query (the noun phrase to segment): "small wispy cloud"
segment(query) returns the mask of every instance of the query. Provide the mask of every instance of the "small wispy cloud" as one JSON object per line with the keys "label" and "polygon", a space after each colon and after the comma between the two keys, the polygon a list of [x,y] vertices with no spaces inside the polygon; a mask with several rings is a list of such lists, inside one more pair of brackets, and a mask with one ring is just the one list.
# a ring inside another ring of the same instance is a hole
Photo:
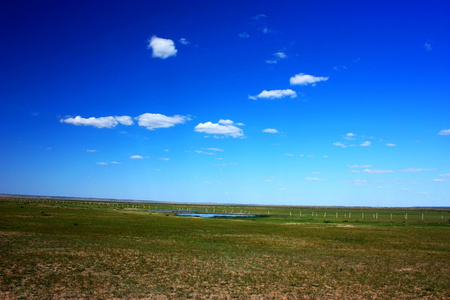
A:
{"label": "small wispy cloud", "polygon": [[243,130],[236,126],[240,126],[237,124],[234,125],[234,122],[230,120],[225,120],[221,119],[217,123],[213,123],[209,121],[204,123],[199,123],[193,130],[200,133],[205,133],[209,134],[226,136],[230,136],[234,138],[243,137],[244,135]]}
{"label": "small wispy cloud", "polygon": [[267,128],[263,130],[262,131],[262,132],[267,133],[279,133],[277,129],[271,128]]}
{"label": "small wispy cloud", "polygon": [[148,45],[147,47],[148,49],[152,49],[152,56],[158,58],[165,59],[172,56],[176,56],[177,50],[175,47],[174,42],[170,39],[158,38],[160,37],[153,36],[150,40]]}
{"label": "small wispy cloud", "polygon": [[179,42],[184,45],[188,45],[191,43],[185,38],[180,38]]}
{"label": "small wispy cloud", "polygon": [[364,169],[362,172],[370,174],[382,174],[395,173],[395,171],[393,170],[387,170],[371,169]]}
{"label": "small wispy cloud", "polygon": [[195,150],[196,153],[201,154],[210,155],[214,155],[214,153],[210,152],[206,152],[202,150]]}
{"label": "small wispy cloud", "polygon": [[98,151],[94,149],[93,149],[86,149],[85,151],[89,153],[93,153]]}
{"label": "small wispy cloud", "polygon": [[338,147],[346,148],[348,146],[340,142],[336,142],[332,144]]}
{"label": "small wispy cloud", "polygon": [[76,116],[74,119],[70,117],[65,119],[60,120],[61,123],[66,123],[78,126],[92,126],[98,128],[113,128],[120,124],[128,126],[133,124],[131,117],[127,116],[113,116],[101,117],[95,118],[97,117],[84,118],[80,116]]}
{"label": "small wispy cloud", "polygon": [[107,163],[109,162],[97,162],[97,165],[106,165],[110,164],[117,165],[121,164],[121,163],[114,161],[110,161],[112,162]]}
{"label": "small wispy cloud", "polygon": [[438,169],[432,168],[433,169],[417,168],[406,168],[408,169],[399,170],[399,172],[417,173],[419,172],[430,171],[435,171]]}
{"label": "small wispy cloud", "polygon": [[428,41],[424,43],[423,46],[426,51],[430,51],[432,50],[432,46],[430,42]]}
{"label": "small wispy cloud", "polygon": [[358,179],[354,179],[353,181],[352,179],[352,183],[357,186],[362,186],[366,184],[367,182],[367,180]]}
{"label": "small wispy cloud", "polygon": [[275,30],[272,29],[268,27],[264,27],[260,30],[265,34],[271,33],[275,33]]}
{"label": "small wispy cloud", "polygon": [[282,60],[287,59],[287,55],[284,52],[280,51],[273,54],[273,58],[266,60],[266,63],[271,64],[275,64]]}
{"label": "small wispy cloud", "polygon": [[157,160],[164,161],[168,161],[171,159],[166,157],[165,157],[161,157]]}
{"label": "small wispy cloud", "polygon": [[440,178],[436,179],[433,179],[434,182],[444,182],[447,180],[445,179]]}
{"label": "small wispy cloud", "polygon": [[387,143],[386,146],[391,147],[395,147],[398,145],[391,143]]}
{"label": "small wispy cloud", "polygon": [[310,85],[315,86],[317,82],[326,81],[330,78],[328,77],[318,77],[311,75],[309,75],[304,73],[300,73],[290,78],[290,84],[293,85]]}
{"label": "small wispy cloud", "polygon": [[371,146],[371,142],[370,141],[366,141],[362,143],[361,142],[360,146],[365,147]]}
{"label": "small wispy cloud", "polygon": [[250,36],[251,35],[246,32],[242,32],[244,33],[240,33],[239,36],[241,38],[249,38]]}
{"label": "small wispy cloud", "polygon": [[372,168],[372,165],[371,165],[365,164],[367,165],[347,165],[348,168]]}
{"label": "small wispy cloud", "polygon": [[450,173],[445,173],[447,174],[441,174],[438,176],[443,177],[450,177]]}
{"label": "small wispy cloud", "polygon": [[218,152],[222,152],[225,150],[218,148],[205,148],[205,150],[213,151]]}
{"label": "small wispy cloud", "polygon": [[140,155],[134,155],[130,156],[130,159],[142,159],[144,158]]}
{"label": "small wispy cloud", "polygon": [[306,177],[305,180],[310,181],[324,181],[324,179],[316,177]]}
{"label": "small wispy cloud", "polygon": [[349,140],[354,140],[356,138],[356,134],[352,133],[347,133],[344,137],[344,139]]}
{"label": "small wispy cloud", "polygon": [[444,129],[440,131],[439,131],[438,135],[450,135],[450,129]]}
{"label": "small wispy cloud", "polygon": [[149,130],[152,130],[160,128],[169,128],[174,126],[178,124],[184,124],[185,122],[191,120],[189,116],[176,115],[171,117],[160,114],[149,113],[145,113],[135,118],[138,122],[139,126],[145,127]]}
{"label": "small wispy cloud", "polygon": [[280,99],[285,97],[296,98],[298,94],[294,91],[290,89],[286,89],[282,90],[264,90],[260,93],[258,95],[252,96],[247,97],[252,100],[263,99]]}
{"label": "small wispy cloud", "polygon": [[268,17],[264,14],[257,14],[259,15],[254,15],[256,16],[252,17],[253,20],[257,20],[265,18],[266,18]]}

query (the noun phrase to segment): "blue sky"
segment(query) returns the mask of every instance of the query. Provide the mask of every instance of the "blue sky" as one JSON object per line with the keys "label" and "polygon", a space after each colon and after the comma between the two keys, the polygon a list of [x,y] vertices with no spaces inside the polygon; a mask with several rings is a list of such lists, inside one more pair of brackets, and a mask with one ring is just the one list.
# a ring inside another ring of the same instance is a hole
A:
{"label": "blue sky", "polygon": [[0,8],[1,37],[0,82],[0,128],[2,143],[0,150],[0,193],[192,202],[299,205],[398,206],[450,206],[450,23],[450,3],[446,1],[349,1],[115,1],[3,1]]}

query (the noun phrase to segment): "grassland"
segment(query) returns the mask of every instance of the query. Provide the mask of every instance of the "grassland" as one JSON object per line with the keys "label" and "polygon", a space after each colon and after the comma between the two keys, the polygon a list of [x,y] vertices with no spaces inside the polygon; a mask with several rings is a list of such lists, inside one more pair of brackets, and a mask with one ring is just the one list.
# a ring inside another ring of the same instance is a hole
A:
{"label": "grassland", "polygon": [[[224,206],[58,200],[54,199],[4,199],[0,200],[0,299],[59,299],[63,298],[108,299],[112,298],[181,299],[413,299],[450,299],[450,213],[448,209],[399,209],[367,208]],[[176,209],[258,214],[267,216],[263,218],[239,219],[207,219],[174,216],[172,211]]]}

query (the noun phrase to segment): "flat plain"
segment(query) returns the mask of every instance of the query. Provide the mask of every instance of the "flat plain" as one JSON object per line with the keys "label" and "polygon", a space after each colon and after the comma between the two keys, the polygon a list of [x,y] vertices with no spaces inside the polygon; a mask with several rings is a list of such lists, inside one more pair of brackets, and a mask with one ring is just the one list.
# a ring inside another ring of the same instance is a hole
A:
{"label": "flat plain", "polygon": [[[446,208],[374,208],[205,205],[31,198],[0,198],[0,299],[110,299],[114,298],[139,299],[436,299],[450,299],[450,210]],[[176,216],[176,211],[254,214],[262,216],[258,218],[205,218]]]}

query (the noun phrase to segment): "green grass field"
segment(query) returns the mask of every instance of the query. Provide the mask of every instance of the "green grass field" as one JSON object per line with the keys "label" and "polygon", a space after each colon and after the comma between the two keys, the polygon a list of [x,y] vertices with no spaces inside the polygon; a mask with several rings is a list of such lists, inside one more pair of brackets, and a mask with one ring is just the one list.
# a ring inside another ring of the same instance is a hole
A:
{"label": "green grass field", "polygon": [[[115,298],[180,299],[373,299],[450,299],[450,211],[446,209],[417,209],[231,206],[82,201],[51,199],[38,199],[0,198],[0,299],[62,298],[107,299]],[[231,219],[210,219],[176,216],[170,211],[178,209],[209,212],[262,214],[265,218]]]}

